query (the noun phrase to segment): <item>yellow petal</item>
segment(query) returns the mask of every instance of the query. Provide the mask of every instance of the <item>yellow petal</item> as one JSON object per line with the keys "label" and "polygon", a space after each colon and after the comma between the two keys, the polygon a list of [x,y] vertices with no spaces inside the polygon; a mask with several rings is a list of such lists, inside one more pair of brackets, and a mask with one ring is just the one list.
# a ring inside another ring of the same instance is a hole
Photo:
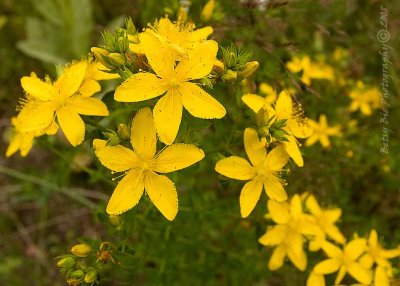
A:
{"label": "yellow petal", "polygon": [[194,41],[202,41],[206,39],[209,35],[213,33],[213,29],[211,26],[207,26],[200,29],[194,30],[191,34],[191,40]]}
{"label": "yellow petal", "polygon": [[139,156],[143,159],[149,159],[153,157],[156,152],[156,148],[157,140],[156,133],[153,121],[153,116],[150,108],[143,108],[137,112],[132,122],[131,131],[130,141],[133,148]]}
{"label": "yellow petal", "polygon": [[241,97],[241,98],[244,103],[252,110],[256,113],[264,106],[264,98],[258,95],[254,94],[246,94]]}
{"label": "yellow petal", "polygon": [[114,100],[122,102],[138,102],[143,101],[157,97],[161,95],[166,92],[168,88],[160,78],[153,74],[145,72],[140,72],[133,75],[128,79],[121,84],[116,90],[114,96]]}
{"label": "yellow petal", "polygon": [[363,238],[359,238],[351,241],[344,247],[344,251],[347,256],[352,259],[355,260],[366,250],[367,241]]}
{"label": "yellow petal", "polygon": [[219,102],[206,92],[197,85],[192,83],[187,82],[180,85],[178,89],[182,96],[182,101],[183,105],[188,112],[195,117],[207,119],[217,118],[221,118],[225,116],[226,112],[225,108]]}
{"label": "yellow petal", "polygon": [[290,208],[291,216],[296,219],[300,218],[303,212],[302,211],[302,203],[299,195],[297,194],[293,196],[290,202]]}
{"label": "yellow petal", "polygon": [[369,254],[367,253],[363,255],[362,256],[358,261],[362,266],[368,269],[372,268],[373,264],[374,266],[375,261],[374,258]]}
{"label": "yellow petal", "polygon": [[277,269],[281,268],[284,262],[284,259],[286,255],[286,249],[284,245],[278,245],[274,250],[271,256],[269,261],[268,268],[272,271],[279,270]]}
{"label": "yellow petal", "polygon": [[85,97],[89,97],[98,92],[101,90],[101,86],[100,85],[96,80],[92,79],[85,79],[79,89],[79,94]]}
{"label": "yellow petal", "polygon": [[143,175],[138,173],[134,171],[130,171],[118,184],[111,197],[106,209],[107,213],[110,214],[117,215],[127,211],[135,206],[139,201],[143,193],[144,189]]}
{"label": "yellow petal", "polygon": [[118,74],[108,73],[109,69],[106,67],[101,63],[97,61],[91,61],[88,66],[88,68],[86,72],[86,80],[88,79],[92,79],[96,81],[104,80],[108,80],[115,79],[120,77]]}
{"label": "yellow petal", "polygon": [[369,246],[376,247],[378,243],[378,237],[377,233],[375,229],[372,229],[370,232],[369,239],[368,237],[368,242]]}
{"label": "yellow petal", "polygon": [[56,92],[56,91],[52,85],[41,80],[36,77],[28,77],[26,76],[21,78],[21,85],[25,92],[30,95],[36,98],[37,99],[45,101],[51,100],[55,96]]}
{"label": "yellow petal", "polygon": [[273,221],[278,224],[286,224],[291,219],[290,214],[289,207],[287,203],[280,203],[276,201],[272,200],[268,200],[267,204],[269,213],[270,214]]}
{"label": "yellow petal", "polygon": [[140,34],[140,41],[141,49],[144,51],[149,63],[151,67],[158,76],[162,78],[169,78],[174,72],[175,59],[173,53],[170,53],[168,48],[165,48],[163,44],[153,35],[147,32],[145,32]]}
{"label": "yellow petal", "polygon": [[150,198],[153,203],[158,209],[167,219],[171,221],[175,218],[178,211],[178,201],[177,192],[173,183],[170,179],[165,176],[159,175],[155,173],[151,172],[147,172],[145,178],[145,186],[146,192]]}
{"label": "yellow petal", "polygon": [[293,136],[290,135],[285,137],[288,139],[288,142],[284,142],[284,147],[286,151],[288,154],[299,167],[303,167],[304,166],[304,162],[302,156],[302,155],[298,146],[298,144],[296,140]]}
{"label": "yellow petal", "polygon": [[263,185],[261,181],[257,179],[253,179],[245,184],[243,187],[241,191],[240,198],[240,207],[241,215],[244,219],[246,217],[252,212],[256,205],[260,197],[262,190]]}
{"label": "yellow petal", "polygon": [[264,163],[265,168],[272,171],[278,171],[282,169],[286,164],[288,161],[289,156],[288,155],[283,146],[280,145],[271,150],[268,154]]}
{"label": "yellow petal", "polygon": [[340,231],[335,225],[331,224],[330,225],[326,225],[324,228],[324,230],[328,236],[337,242],[341,244],[344,244],[346,240],[342,233]]}
{"label": "yellow petal", "polygon": [[287,195],[282,185],[282,184],[276,176],[272,175],[262,178],[264,185],[264,186],[266,193],[271,200],[275,200],[279,202],[282,202],[287,200]]}
{"label": "yellow petal", "polygon": [[59,92],[61,96],[69,97],[76,93],[84,80],[87,68],[87,61],[81,61],[76,63],[75,63],[70,66],[65,68],[63,73],[57,80],[54,85]]}
{"label": "yellow petal", "polygon": [[99,116],[108,116],[109,114],[107,107],[102,101],[96,98],[81,96],[83,95],[77,95],[69,98],[65,104],[66,107],[72,111],[76,112],[76,113],[84,115]]}
{"label": "yellow petal", "polygon": [[309,195],[307,199],[306,200],[306,206],[311,213],[315,216],[319,216],[320,215],[322,211],[317,201],[313,195]]}
{"label": "yellow petal", "polygon": [[325,210],[324,212],[324,215],[330,223],[331,222],[335,222],[340,218],[341,214],[341,209],[339,208],[336,208],[334,209]]}
{"label": "yellow petal", "polygon": [[268,228],[267,232],[261,237],[258,239],[259,243],[265,246],[272,246],[280,244],[284,239],[287,235],[288,229],[286,226],[281,225],[277,225],[270,228]]}
{"label": "yellow petal", "polygon": [[257,131],[253,128],[246,128],[244,132],[244,145],[246,153],[249,159],[253,166],[261,166],[266,157],[267,153],[267,152],[265,148],[261,143],[258,136]]}
{"label": "yellow petal", "polygon": [[339,259],[333,258],[329,258],[331,259],[327,259],[319,263],[315,266],[313,271],[316,273],[321,274],[330,274],[335,272],[338,271],[341,264]]}
{"label": "yellow petal", "polygon": [[288,250],[287,254],[290,260],[295,266],[295,267],[301,271],[303,271],[306,269],[307,265],[307,257],[305,252],[301,246],[300,251],[301,252],[297,253],[293,251],[291,246]]}
{"label": "yellow petal", "polygon": [[181,95],[175,90],[169,90],[167,94],[160,99],[158,101],[154,108],[153,115],[154,113],[154,123],[158,134],[161,141],[167,145],[169,145],[173,143],[178,133],[182,117],[182,104]]}
{"label": "yellow petal", "polygon": [[287,91],[283,90],[279,95],[275,106],[276,116],[278,120],[283,119],[288,119],[292,117],[292,115],[293,103],[290,95]]}
{"label": "yellow petal", "polygon": [[121,145],[111,146],[106,146],[106,140],[94,139],[93,144],[94,152],[99,159],[102,164],[109,169],[116,172],[122,172],[133,168],[140,165],[140,159],[135,152]]}
{"label": "yellow petal", "polygon": [[232,157],[225,158],[218,161],[216,165],[215,170],[219,173],[227,177],[239,180],[248,180],[252,179],[256,175],[256,171],[254,167],[252,167],[248,161],[242,158],[235,156],[230,156]]}
{"label": "yellow petal", "polygon": [[377,266],[375,271],[374,280],[374,285],[379,286],[389,286],[390,284],[390,280],[384,268]]}
{"label": "yellow petal", "polygon": [[306,146],[310,146],[314,144],[318,141],[319,137],[315,134],[314,134],[309,137],[307,139],[305,143]]}
{"label": "yellow petal", "polygon": [[85,125],[83,121],[79,115],[75,112],[67,108],[63,107],[57,110],[57,119],[60,126],[65,136],[71,144],[71,145],[75,147],[83,142],[85,134]]}
{"label": "yellow petal", "polygon": [[210,40],[203,43],[197,47],[189,53],[189,59],[181,61],[176,68],[177,76],[180,79],[185,81],[193,79],[199,79],[209,75],[213,67],[213,65],[216,59],[216,55],[218,50],[218,43],[212,40]]}
{"label": "yellow petal", "polygon": [[310,275],[307,280],[307,286],[326,286],[324,276],[320,274],[318,274],[313,271],[313,272],[310,273]]}
{"label": "yellow petal", "polygon": [[347,271],[345,266],[341,266],[339,269],[338,273],[335,279],[334,285],[340,285],[340,284],[344,277]]}
{"label": "yellow petal", "polygon": [[294,119],[287,121],[287,125],[293,135],[297,138],[305,138],[309,137],[312,133],[313,131],[311,127],[309,126],[307,122],[300,122]]}
{"label": "yellow petal", "polygon": [[373,278],[371,270],[365,268],[355,261],[347,266],[347,270],[351,276],[357,280],[357,281],[368,285],[372,282],[372,278]]}
{"label": "yellow petal", "polygon": [[333,258],[337,258],[342,256],[342,250],[333,244],[327,241],[324,241],[322,245],[322,248],[327,255],[328,257]]}
{"label": "yellow petal", "polygon": [[6,152],[6,157],[9,157],[16,153],[20,148],[21,144],[22,144],[23,136],[21,133],[13,131],[16,132],[13,134],[7,149]]}
{"label": "yellow petal", "polygon": [[200,149],[192,145],[184,144],[173,144],[168,146],[159,154],[157,156],[152,169],[153,171],[161,173],[167,173],[182,169],[190,166],[198,162],[204,158],[204,152]]}
{"label": "yellow petal", "polygon": [[54,119],[54,114],[55,110],[51,102],[30,101],[24,106],[18,115],[18,119],[21,123],[21,131],[26,132],[37,131],[45,129],[50,126]]}

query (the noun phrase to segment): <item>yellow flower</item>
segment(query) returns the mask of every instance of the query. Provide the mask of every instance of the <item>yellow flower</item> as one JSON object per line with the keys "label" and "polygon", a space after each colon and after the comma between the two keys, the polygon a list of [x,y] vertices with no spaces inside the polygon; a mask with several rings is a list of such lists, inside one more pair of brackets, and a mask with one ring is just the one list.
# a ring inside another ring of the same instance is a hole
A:
{"label": "yellow flower", "polygon": [[276,246],[269,261],[269,269],[273,271],[279,269],[283,265],[286,255],[299,270],[304,271],[307,265],[307,257],[303,247],[304,239],[303,235],[315,235],[319,233],[319,230],[315,224],[313,219],[309,214],[303,214],[302,203],[299,195],[296,195],[291,199],[290,204],[286,202],[281,203],[270,200],[268,202],[268,210],[272,219],[277,225],[269,228],[265,234],[258,241],[265,246]]}
{"label": "yellow flower", "polygon": [[363,238],[355,238],[344,246],[343,250],[332,244],[326,241],[323,243],[322,248],[329,258],[319,263],[315,266],[313,271],[317,274],[330,274],[336,272],[338,272],[337,276],[335,280],[335,285],[340,284],[346,273],[348,273],[359,282],[368,285],[372,282],[372,274],[371,270],[363,266],[357,259],[365,252],[367,241]]}
{"label": "yellow flower", "polygon": [[246,105],[256,113],[262,108],[265,107],[270,107],[275,101],[277,97],[276,91],[269,85],[265,83],[261,83],[259,87],[259,93],[260,93],[266,96],[263,97],[256,94],[252,94],[248,93],[243,95],[241,99]]}
{"label": "yellow flower", "polygon": [[300,105],[294,105],[294,104],[290,95],[285,89],[279,95],[274,108],[267,104],[267,100],[268,94],[265,99],[256,95],[247,94],[243,96],[242,99],[254,112],[258,113],[262,107],[268,110],[270,117],[275,116],[275,120],[273,122],[280,120],[287,120],[284,130],[289,134],[285,136],[288,141],[282,143],[286,151],[299,167],[303,167],[304,163],[296,138],[307,138],[312,132],[307,123],[307,118],[304,117],[303,111]]}
{"label": "yellow flower", "polygon": [[374,228],[370,233],[367,246],[366,253],[361,257],[360,262],[363,266],[367,268],[371,268],[374,264],[376,265],[374,277],[374,285],[385,286],[390,286],[390,279],[393,276],[392,271],[392,266],[388,260],[400,256],[400,248],[387,250],[382,247],[378,242],[378,234]]}
{"label": "yellow flower", "polygon": [[66,68],[63,73],[53,84],[47,80],[43,81],[39,79],[34,75],[28,77],[26,76],[21,79],[21,84],[27,95],[27,99],[19,113],[18,118],[21,122],[23,132],[28,132],[44,130],[50,127],[54,122],[54,117],[56,117],[59,124],[69,142],[74,146],[79,145],[84,140],[85,130],[85,124],[79,115],[106,116],[109,114],[106,106],[101,100],[91,97],[94,93],[98,91],[97,87],[88,87],[84,82],[88,65],[87,61],[80,61]]}
{"label": "yellow flower", "polygon": [[206,41],[189,54],[189,59],[182,61],[175,67],[175,59],[165,50],[160,45],[158,40],[151,35],[147,34],[142,36],[142,44],[146,46],[146,56],[152,69],[156,74],[145,72],[140,72],[133,75],[116,89],[115,96],[115,101],[128,102],[138,102],[154,98],[165,94],[156,104],[153,111],[154,115],[154,123],[161,141],[166,144],[172,144],[177,135],[181,121],[183,106],[192,115],[196,117],[209,119],[214,118],[221,118],[225,116],[226,112],[225,108],[215,99],[197,85],[190,81],[202,78],[209,75],[215,62],[218,46],[215,41]]}
{"label": "yellow flower", "polygon": [[[138,34],[140,43],[132,43],[128,46],[134,53],[145,54],[147,55],[149,46],[143,42],[148,35],[152,35],[159,40],[163,48],[164,53],[170,55],[174,60],[179,61],[184,59],[188,59],[188,54],[202,44],[213,31],[212,27],[206,27],[195,30],[195,25],[192,23],[186,23],[181,20],[173,23],[167,18],[161,18],[160,20],[155,22],[150,28],[146,28],[144,32]],[[135,42],[136,36],[128,36],[131,41]],[[150,49],[154,49],[156,47],[150,47]]]}
{"label": "yellow flower", "polygon": [[40,136],[44,134],[53,135],[57,132],[58,128],[58,124],[51,124],[48,128],[44,130],[24,132],[23,129],[23,122],[16,117],[12,117],[11,121],[14,130],[8,147],[6,151],[6,157],[10,157],[20,149],[20,154],[23,158],[28,154],[32,147],[34,138]]}
{"label": "yellow flower", "polygon": [[315,251],[319,250],[325,240],[325,235],[331,238],[337,242],[341,244],[345,244],[345,239],[339,229],[335,226],[335,222],[340,218],[341,214],[341,208],[329,209],[321,209],[318,203],[313,195],[309,195],[306,199],[306,206],[307,208],[315,219],[316,222],[322,231],[321,236],[316,236],[310,243],[310,250]]}
{"label": "yellow flower", "polygon": [[306,146],[310,146],[314,144],[318,141],[319,141],[324,148],[329,148],[331,145],[329,138],[329,136],[340,136],[341,134],[340,128],[341,129],[340,125],[337,125],[333,127],[329,127],[327,123],[327,119],[325,114],[321,114],[319,118],[319,123],[313,120],[308,120],[308,123],[313,130],[314,130],[310,137],[306,140],[305,144]]}
{"label": "yellow flower", "polygon": [[239,180],[249,181],[244,186],[241,191],[240,198],[240,207],[242,217],[246,217],[251,213],[258,201],[262,192],[263,186],[269,198],[278,201],[286,201],[287,195],[282,185],[282,182],[278,176],[278,172],[285,166],[288,160],[287,154],[281,146],[276,147],[267,154],[266,148],[259,148],[260,142],[256,130],[248,127],[244,132],[244,144],[247,155],[251,163],[241,157],[233,156],[218,161],[215,168],[217,172],[227,177]]}
{"label": "yellow flower", "polygon": [[323,62],[312,62],[308,56],[304,56],[301,58],[295,57],[290,61],[286,64],[288,69],[292,72],[295,73],[302,71],[302,75],[301,80],[305,85],[311,85],[311,79],[321,79],[334,80],[334,70],[328,65]]}
{"label": "yellow flower", "polygon": [[372,88],[368,88],[360,81],[358,81],[355,88],[350,92],[349,96],[352,100],[350,107],[350,111],[353,112],[360,110],[363,115],[369,116],[372,114],[372,110],[380,107],[380,96],[381,96],[380,92],[376,87]]}
{"label": "yellow flower", "polygon": [[168,220],[173,220],[177,214],[178,208],[178,199],[176,190],[173,182],[167,176],[156,174],[159,173],[168,173],[188,167],[201,160],[204,156],[203,151],[192,145],[182,144],[174,144],[167,147],[160,152],[156,154],[156,146],[157,140],[156,133],[153,122],[153,116],[150,108],[145,108],[138,111],[132,122],[130,142],[133,148],[133,150],[120,145],[114,146],[106,146],[106,140],[95,139],[93,144],[96,155],[104,166],[115,172],[124,172],[125,176],[118,184],[111,197],[106,209],[107,213],[117,215],[127,211],[137,205],[145,190],[153,203]]}

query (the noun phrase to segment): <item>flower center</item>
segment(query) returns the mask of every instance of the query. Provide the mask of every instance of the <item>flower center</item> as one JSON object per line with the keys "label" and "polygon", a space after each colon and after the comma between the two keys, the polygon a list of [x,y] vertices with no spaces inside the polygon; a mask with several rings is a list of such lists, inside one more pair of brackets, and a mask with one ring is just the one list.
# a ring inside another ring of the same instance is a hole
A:
{"label": "flower center", "polygon": [[174,77],[170,79],[169,84],[170,87],[175,88],[179,86],[179,82],[177,78],[175,77]]}

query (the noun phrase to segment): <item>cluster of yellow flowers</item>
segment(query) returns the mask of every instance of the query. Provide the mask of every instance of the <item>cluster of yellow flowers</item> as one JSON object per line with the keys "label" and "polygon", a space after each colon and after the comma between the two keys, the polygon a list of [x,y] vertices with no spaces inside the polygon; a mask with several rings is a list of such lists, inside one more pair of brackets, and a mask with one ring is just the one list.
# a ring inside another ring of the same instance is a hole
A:
{"label": "cluster of yellow flowers", "polygon": [[321,208],[314,196],[306,193],[302,195],[294,195],[289,202],[277,202],[272,200],[268,201],[268,213],[265,218],[272,220],[276,225],[268,227],[266,233],[258,240],[263,246],[274,247],[268,266],[270,270],[275,271],[282,267],[286,256],[301,272],[307,269],[307,256],[304,247],[305,241],[309,242],[309,251],[314,252],[322,249],[328,258],[316,264],[311,272],[307,282],[307,286],[325,286],[324,275],[338,272],[334,285],[339,285],[347,273],[363,285],[376,285],[383,286],[390,285],[393,269],[388,259],[400,256],[400,249],[385,250],[379,243],[376,230],[371,230],[368,239],[359,237],[355,234],[353,239],[348,242],[335,224],[341,216],[341,209],[337,208],[325,209]]}

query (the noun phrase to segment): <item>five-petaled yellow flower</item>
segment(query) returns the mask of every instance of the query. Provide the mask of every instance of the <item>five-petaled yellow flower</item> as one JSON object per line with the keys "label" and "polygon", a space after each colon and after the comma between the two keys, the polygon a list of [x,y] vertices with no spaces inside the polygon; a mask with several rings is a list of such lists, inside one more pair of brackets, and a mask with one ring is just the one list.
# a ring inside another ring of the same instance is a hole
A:
{"label": "five-petaled yellow flower", "polygon": [[316,235],[319,233],[319,229],[315,224],[313,219],[310,215],[303,213],[302,203],[299,195],[294,195],[289,204],[288,202],[281,203],[271,200],[268,201],[268,208],[269,214],[272,219],[277,225],[268,228],[266,233],[261,237],[259,238],[259,242],[265,246],[276,246],[271,256],[268,267],[273,271],[282,267],[286,255],[299,270],[304,271],[307,265],[307,257],[303,247],[304,239],[303,235]]}
{"label": "five-petaled yellow flower", "polygon": [[313,132],[308,125],[308,120],[304,116],[303,111],[300,105],[295,105],[289,93],[284,89],[279,95],[274,108],[267,104],[266,98],[255,95],[248,94],[243,96],[242,99],[255,113],[259,112],[261,108],[267,108],[270,117],[275,116],[274,122],[278,120],[287,120],[284,129],[288,134],[285,136],[288,141],[282,143],[286,151],[299,167],[303,167],[304,163],[296,138],[307,138]]}
{"label": "five-petaled yellow flower", "polygon": [[116,89],[115,96],[115,101],[128,102],[138,102],[154,98],[163,95],[158,101],[153,110],[154,120],[156,129],[161,141],[168,145],[173,143],[177,135],[181,121],[183,106],[192,115],[196,117],[209,119],[214,118],[221,118],[225,116],[226,112],[225,108],[216,100],[196,84],[190,81],[203,78],[209,75],[215,62],[218,45],[215,41],[206,41],[200,45],[188,55],[188,59],[182,60],[176,66],[176,60],[173,55],[164,50],[157,39],[150,34],[144,34],[141,38],[141,44],[146,47],[146,56],[152,69],[156,74],[148,72],[140,72],[133,75]]}
{"label": "five-petaled yellow flower", "polygon": [[325,114],[321,114],[319,118],[319,123],[313,120],[308,120],[309,127],[310,126],[313,130],[313,132],[310,137],[306,140],[305,144],[306,146],[310,146],[314,144],[318,141],[319,141],[324,148],[330,148],[331,144],[329,138],[329,136],[340,136],[341,134],[340,128],[341,129],[340,125],[337,125],[332,127],[328,126],[327,122],[327,118]]}
{"label": "five-petaled yellow flower", "polygon": [[325,235],[332,239],[341,244],[344,244],[346,240],[341,232],[337,226],[335,226],[335,222],[340,218],[341,214],[341,208],[326,209],[322,209],[313,195],[309,195],[306,199],[305,203],[307,208],[315,219],[316,223],[322,231],[320,235],[313,238],[310,242],[310,250],[315,251],[319,250],[325,240]]}
{"label": "five-petaled yellow flower", "polygon": [[385,249],[379,244],[378,239],[378,234],[374,228],[370,233],[367,246],[366,253],[361,257],[360,262],[364,267],[371,268],[375,264],[376,266],[374,274],[374,285],[385,286],[390,286],[390,280],[393,276],[393,270],[389,259],[395,258],[400,256],[400,248],[394,249]]}
{"label": "five-petaled yellow flower", "polygon": [[21,79],[21,85],[28,96],[17,118],[21,123],[21,131],[26,132],[36,132],[48,129],[54,124],[54,118],[56,117],[57,121],[71,145],[76,146],[82,143],[85,133],[85,124],[79,115],[106,116],[109,114],[107,107],[101,100],[91,97],[96,92],[100,90],[98,84],[93,84],[93,80],[87,77],[88,65],[88,61],[80,61],[66,68],[61,76],[53,84],[49,80],[43,81],[38,78],[34,74],[29,77],[26,76]]}
{"label": "five-petaled yellow flower", "polygon": [[349,93],[349,96],[352,100],[349,110],[353,112],[360,110],[363,115],[369,116],[372,114],[372,110],[380,107],[381,105],[380,101],[381,97],[380,91],[376,87],[370,88],[366,87],[362,81],[358,81],[355,88]]}
{"label": "five-petaled yellow flower", "polygon": [[249,181],[244,186],[241,191],[240,198],[240,208],[242,217],[246,217],[251,213],[258,201],[264,188],[269,198],[281,202],[287,200],[287,195],[282,185],[282,182],[278,175],[281,170],[286,164],[288,160],[288,156],[283,147],[279,146],[271,150],[268,154],[265,148],[259,148],[260,142],[256,130],[247,127],[244,132],[244,144],[246,153],[251,163],[241,157],[231,156],[218,161],[215,168],[217,172],[227,177],[239,180]]}
{"label": "five-petaled yellow flower", "polygon": [[[341,249],[331,243],[325,241],[322,246],[322,248],[329,258],[317,264],[313,270],[313,275],[330,274],[336,272],[338,272],[337,276],[335,280],[335,285],[338,285],[343,279],[346,273],[348,273],[359,282],[368,285],[372,282],[372,274],[371,270],[363,266],[358,259],[366,251],[367,241],[363,238],[356,238],[345,245],[343,249]],[[324,285],[324,281],[323,284],[317,285],[311,285],[316,286]]]}
{"label": "five-petaled yellow flower", "polygon": [[156,173],[168,173],[188,167],[203,159],[204,155],[202,150],[192,145],[184,144],[173,144],[167,147],[160,152],[156,154],[156,146],[157,140],[156,133],[153,122],[153,116],[150,108],[144,108],[137,113],[132,122],[130,141],[133,150],[121,145],[113,146],[107,146],[105,140],[95,139],[93,144],[96,155],[104,166],[115,172],[124,172],[125,176],[118,184],[112,195],[106,210],[110,214],[119,214],[127,211],[137,205],[145,190],[153,203],[168,220],[173,220],[177,214],[178,208],[178,201],[177,192],[173,183],[167,176]]}

